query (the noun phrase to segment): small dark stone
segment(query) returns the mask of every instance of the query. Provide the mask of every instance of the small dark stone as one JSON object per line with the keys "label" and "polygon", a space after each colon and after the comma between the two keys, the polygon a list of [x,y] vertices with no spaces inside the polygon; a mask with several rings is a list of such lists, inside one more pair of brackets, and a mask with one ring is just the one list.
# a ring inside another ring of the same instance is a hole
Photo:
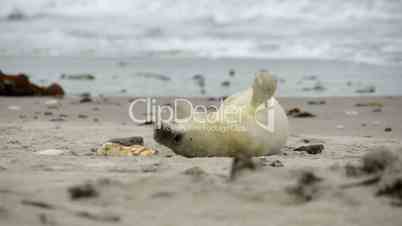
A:
{"label": "small dark stone", "polygon": [[287,111],[287,115],[290,116],[297,118],[301,118],[316,117],[314,114],[308,112],[302,111],[300,110],[302,109],[297,108],[293,108]]}
{"label": "small dark stone", "polygon": [[295,149],[292,151],[307,152],[309,154],[318,154],[322,152],[323,149],[324,151],[324,145],[320,144],[313,144],[315,145],[302,146]]}
{"label": "small dark stone", "polygon": [[387,132],[392,132],[392,128],[388,127],[389,128],[385,128],[384,131]]}
{"label": "small dark stone", "polygon": [[57,117],[59,118],[53,118],[48,121],[55,122],[62,122],[66,120],[63,118]]}
{"label": "small dark stone", "polygon": [[23,200],[22,199],[21,204],[26,205],[37,207],[44,209],[54,209],[54,206],[51,205],[47,203],[40,201],[27,200]]}
{"label": "small dark stone", "polygon": [[118,222],[122,219],[118,216],[108,214],[104,215],[106,214],[99,215],[94,213],[92,213],[85,211],[79,211],[75,213],[77,216],[92,220],[103,222]]}
{"label": "small dark stone", "polygon": [[173,196],[174,194],[173,192],[165,191],[160,191],[162,192],[157,192],[151,195],[151,198],[169,198]]}
{"label": "small dark stone", "polygon": [[287,111],[287,115],[292,115],[300,113],[302,111],[298,108],[293,108]]}
{"label": "small dark stone", "polygon": [[284,167],[283,163],[279,160],[277,160],[273,161],[271,164],[270,162],[270,166],[275,167]]}
{"label": "small dark stone", "polygon": [[144,145],[144,142],[143,137],[139,136],[132,136],[134,137],[120,138],[115,138],[108,140],[108,142],[113,143],[114,143],[126,146],[139,145]]}
{"label": "small dark stone", "polygon": [[89,117],[87,115],[83,114],[78,114],[78,118],[82,119],[86,119]]}
{"label": "small dark stone", "polygon": [[80,98],[80,103],[86,103],[91,102],[93,101],[91,97],[91,94],[89,93],[84,93],[80,95],[81,99]]}
{"label": "small dark stone", "polygon": [[51,112],[44,112],[45,117],[46,116],[50,116],[54,114]]}
{"label": "small dark stone", "polygon": [[183,172],[185,175],[189,175],[197,177],[200,177],[206,174],[205,171],[200,168],[201,167],[196,166],[188,169],[187,169]]}
{"label": "small dark stone", "polygon": [[154,123],[154,121],[150,120],[151,121],[146,121],[142,123],[138,124],[141,125],[153,125]]}
{"label": "small dark stone", "polygon": [[87,183],[82,185],[77,185],[69,188],[68,191],[72,200],[75,200],[83,198],[89,198],[96,197],[100,194],[98,192],[92,184]]}
{"label": "small dark stone", "polygon": [[145,165],[141,167],[141,171],[145,173],[154,173],[158,171],[159,165],[160,164],[151,164],[149,165]]}
{"label": "small dark stone", "polygon": [[293,115],[293,117],[298,118],[304,118],[317,117],[313,114],[308,112],[300,112],[300,113]]}

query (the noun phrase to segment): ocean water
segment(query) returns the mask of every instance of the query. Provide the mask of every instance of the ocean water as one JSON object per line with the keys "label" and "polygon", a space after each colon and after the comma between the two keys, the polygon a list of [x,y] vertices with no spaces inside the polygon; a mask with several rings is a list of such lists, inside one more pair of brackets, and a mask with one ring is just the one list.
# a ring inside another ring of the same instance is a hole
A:
{"label": "ocean water", "polygon": [[[248,86],[256,70],[268,69],[286,81],[281,83],[279,94],[284,96],[359,95],[356,90],[368,86],[375,85],[377,95],[402,95],[402,90],[396,86],[402,79],[402,0],[379,1],[375,0],[324,0],[320,1],[310,0],[207,0],[199,1],[177,0],[168,1],[134,0],[0,0],[0,69],[6,72],[27,72],[35,82],[60,81],[66,88],[68,93],[75,94],[87,91],[112,95],[201,95],[200,90],[191,78],[194,74],[201,73],[207,78],[206,95],[225,95]],[[97,80],[90,82],[59,80],[60,73],[95,73]],[[303,76],[317,75],[320,83],[327,87],[324,91],[300,91],[315,85],[316,81],[301,81]],[[140,72],[159,73],[170,77],[171,81],[162,81],[151,78],[132,76]],[[227,77],[229,68],[234,68],[237,72],[235,77]],[[220,82],[230,80],[230,87],[221,87]],[[351,85],[344,87],[348,80],[354,81]],[[122,60],[128,64],[119,65]]]}
{"label": "ocean water", "polygon": [[[402,95],[402,67],[372,65],[360,63],[337,61],[303,59],[279,59],[281,60],[243,58],[239,59],[229,58],[212,59],[208,58],[170,58],[146,57],[117,59],[111,58],[72,57],[0,57],[3,71],[7,73],[21,71],[27,72],[33,81],[42,85],[57,81],[65,88],[68,94],[75,95],[85,92],[90,92],[95,95],[100,94],[114,96],[214,96],[229,95],[249,87],[252,84],[256,70],[270,70],[278,79],[279,83],[277,96],[345,96],[368,95]],[[90,73],[97,78],[93,80],[75,80],[61,79],[62,73],[71,74]],[[205,79],[205,94],[201,93],[201,88],[193,77],[200,73]],[[376,88],[375,93],[359,93],[355,91],[372,86]],[[317,84],[325,88],[322,90],[306,90],[317,86]],[[224,81],[229,81],[230,86],[221,86]],[[230,76],[230,70],[234,70],[235,76]],[[169,80],[158,78],[161,76],[169,78]],[[317,78],[311,80],[312,75]]]}

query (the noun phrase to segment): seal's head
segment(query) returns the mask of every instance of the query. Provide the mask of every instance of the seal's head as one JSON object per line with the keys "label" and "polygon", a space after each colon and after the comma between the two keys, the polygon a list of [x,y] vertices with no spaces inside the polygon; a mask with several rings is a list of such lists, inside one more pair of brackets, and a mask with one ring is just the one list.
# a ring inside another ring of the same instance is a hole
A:
{"label": "seal's head", "polygon": [[202,147],[205,143],[199,133],[195,134],[184,129],[183,125],[174,123],[162,123],[154,129],[154,138],[156,142],[169,148],[177,154],[187,157],[191,158],[192,157],[205,157],[209,155],[207,149]]}
{"label": "seal's head", "polygon": [[184,132],[179,130],[179,129],[172,125],[164,123],[160,123],[160,125],[157,125],[155,129],[154,130],[154,138],[157,142],[174,150],[176,149],[176,147],[182,144],[184,136]]}

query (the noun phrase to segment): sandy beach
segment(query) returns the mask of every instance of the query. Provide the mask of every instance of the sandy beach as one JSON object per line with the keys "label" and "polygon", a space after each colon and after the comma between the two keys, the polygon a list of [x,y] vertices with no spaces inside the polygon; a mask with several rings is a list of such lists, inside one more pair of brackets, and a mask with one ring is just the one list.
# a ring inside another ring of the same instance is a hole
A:
{"label": "sandy beach", "polygon": [[[290,118],[291,133],[286,148],[278,155],[254,158],[259,167],[253,171],[246,171],[233,181],[229,180],[232,159],[228,158],[185,158],[154,142],[152,125],[138,125],[133,123],[128,116],[130,97],[94,97],[94,102],[80,103],[80,97],[70,96],[57,100],[57,104],[49,105],[51,98],[0,98],[0,225],[195,225],[385,225],[398,225],[402,220],[400,201],[397,197],[378,194],[382,182],[358,183],[374,175],[351,176],[349,165],[360,165],[363,156],[382,145],[401,154],[402,125],[399,118],[402,113],[402,97],[333,97],[311,98],[277,98],[286,110],[296,107],[314,114],[314,118]],[[158,154],[146,157],[113,157],[97,156],[94,151],[111,138],[121,138],[131,136],[143,136],[145,146],[157,150]],[[320,143],[325,146],[321,153],[316,154],[294,151],[297,147]],[[88,185],[90,192],[83,198],[74,198],[71,194],[71,188]],[[217,100],[212,98],[191,98],[193,102],[207,105]],[[41,151],[55,148],[60,151],[51,155]],[[158,103],[170,103],[173,98],[159,98]],[[311,104],[321,100],[325,100],[324,104]],[[311,179],[303,183],[303,176]],[[135,109],[141,112],[145,109]]]}

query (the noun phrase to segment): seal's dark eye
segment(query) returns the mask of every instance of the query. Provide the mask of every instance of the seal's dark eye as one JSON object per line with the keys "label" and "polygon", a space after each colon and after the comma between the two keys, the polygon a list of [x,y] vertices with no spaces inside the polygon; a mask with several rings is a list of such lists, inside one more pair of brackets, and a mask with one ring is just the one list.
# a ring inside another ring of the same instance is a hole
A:
{"label": "seal's dark eye", "polygon": [[182,134],[179,134],[175,135],[174,139],[175,143],[178,143],[182,140],[183,136]]}

